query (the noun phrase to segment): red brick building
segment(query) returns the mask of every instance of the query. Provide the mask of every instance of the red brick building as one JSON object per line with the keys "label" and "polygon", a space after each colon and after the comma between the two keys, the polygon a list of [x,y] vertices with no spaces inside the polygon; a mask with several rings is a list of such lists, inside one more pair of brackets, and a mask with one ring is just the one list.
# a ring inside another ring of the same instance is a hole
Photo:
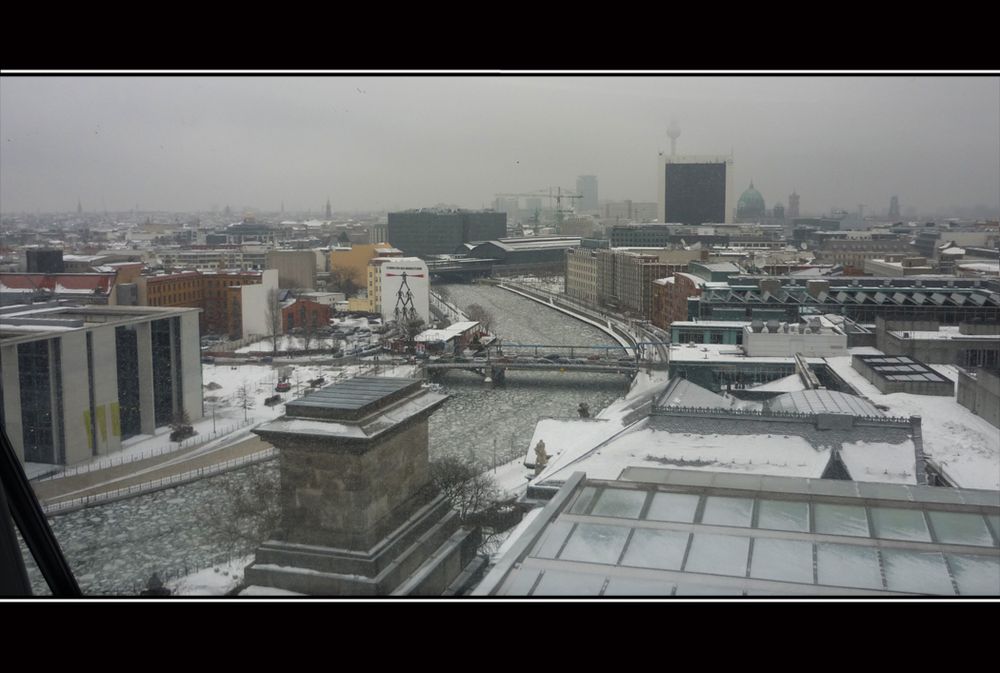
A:
{"label": "red brick building", "polygon": [[701,295],[704,284],[704,280],[692,274],[678,272],[669,278],[653,281],[653,289],[651,301],[651,323],[666,330],[673,321],[688,321],[687,304],[688,298]]}
{"label": "red brick building", "polygon": [[282,308],[282,324],[286,333],[297,328],[303,328],[309,326],[314,329],[322,328],[329,326],[330,320],[333,316],[333,308],[327,304],[322,304],[311,300],[299,298],[289,305]]}
{"label": "red brick building", "polygon": [[139,305],[177,307],[201,307],[200,327],[203,334],[226,334],[237,338],[241,331],[242,322],[239,287],[262,283],[262,271],[233,270],[213,272],[187,271],[168,274],[144,276],[139,279]]}

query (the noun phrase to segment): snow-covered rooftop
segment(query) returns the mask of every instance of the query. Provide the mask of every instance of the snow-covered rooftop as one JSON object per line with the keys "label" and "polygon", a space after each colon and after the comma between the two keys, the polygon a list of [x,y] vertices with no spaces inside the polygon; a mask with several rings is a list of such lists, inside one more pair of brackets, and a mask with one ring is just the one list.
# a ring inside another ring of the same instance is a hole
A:
{"label": "snow-covered rooftop", "polygon": [[480,324],[476,321],[460,321],[452,324],[447,327],[439,329],[430,329],[422,332],[414,337],[414,341],[421,342],[427,342],[448,341],[474,328]]}

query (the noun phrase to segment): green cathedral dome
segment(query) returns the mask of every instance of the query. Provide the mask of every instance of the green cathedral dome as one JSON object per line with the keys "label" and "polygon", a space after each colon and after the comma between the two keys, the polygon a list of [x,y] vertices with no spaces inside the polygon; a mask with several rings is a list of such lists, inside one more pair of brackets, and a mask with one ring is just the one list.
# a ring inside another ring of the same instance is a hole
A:
{"label": "green cathedral dome", "polygon": [[737,218],[760,218],[765,216],[765,204],[763,196],[755,189],[751,181],[748,189],[740,196],[737,206]]}

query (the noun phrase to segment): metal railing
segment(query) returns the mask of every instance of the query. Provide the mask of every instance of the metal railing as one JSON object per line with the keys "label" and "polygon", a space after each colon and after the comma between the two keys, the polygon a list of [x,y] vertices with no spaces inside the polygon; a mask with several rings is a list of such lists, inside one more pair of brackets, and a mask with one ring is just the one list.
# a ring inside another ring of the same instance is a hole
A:
{"label": "metal railing", "polygon": [[[125,455],[112,454],[93,462],[65,469],[61,471],[33,481],[39,482],[70,477],[115,467],[159,456],[175,453],[183,449],[207,443],[253,423],[252,418],[214,430],[206,436],[199,434],[177,442],[171,442],[164,446]],[[128,450],[126,446],[123,452]]]}
{"label": "metal railing", "polygon": [[278,451],[274,447],[235,459],[189,471],[183,473],[122,488],[52,504],[43,505],[44,514],[53,515],[73,511],[88,506],[135,496],[189,482],[247,465],[265,461],[277,455]]}

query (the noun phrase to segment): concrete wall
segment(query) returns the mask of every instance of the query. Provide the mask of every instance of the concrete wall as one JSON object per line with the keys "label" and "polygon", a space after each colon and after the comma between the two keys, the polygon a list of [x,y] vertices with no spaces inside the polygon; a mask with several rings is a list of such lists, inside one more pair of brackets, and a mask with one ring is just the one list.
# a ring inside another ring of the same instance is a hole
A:
{"label": "concrete wall", "polygon": [[311,250],[275,250],[267,252],[267,268],[278,270],[278,284],[281,289],[311,289],[316,287],[316,253]]}
{"label": "concrete wall", "polygon": [[199,333],[199,317],[197,311],[184,314],[180,318],[181,360],[179,364],[181,373],[183,407],[190,421],[196,421],[204,417],[203,400],[202,373]]}
{"label": "concrete wall", "polygon": [[242,338],[246,339],[253,335],[269,335],[267,308],[270,291],[278,289],[278,281],[279,275],[276,269],[263,270],[260,284],[246,285],[241,288],[240,296],[242,319]]}
{"label": "concrete wall", "polygon": [[987,323],[966,322],[959,324],[959,330],[960,334],[973,335],[1000,335],[1000,324],[994,323]]}
{"label": "concrete wall", "polygon": [[[67,332],[59,338],[61,351],[60,356],[64,433],[65,441],[64,453],[66,465],[73,465],[91,459],[96,451],[89,445],[90,433],[90,399],[88,389],[88,361],[86,349],[86,332],[81,330]],[[105,365],[114,368],[114,364],[109,363]]]}
{"label": "concrete wall", "polygon": [[927,339],[901,338],[887,332],[879,331],[877,337],[877,348],[889,355],[905,355],[925,363],[964,365],[968,361],[962,359],[976,350],[988,365],[990,361],[997,361],[1000,354],[1000,340],[992,340],[980,338],[962,339],[954,336],[946,339]]}
{"label": "concrete wall", "polygon": [[743,346],[749,356],[767,356],[788,357],[798,353],[808,357],[819,357],[847,355],[847,336],[825,328],[819,333],[812,333],[807,330],[802,334],[798,333],[797,328],[791,327],[788,333],[781,332],[771,333],[766,330],[756,334],[749,327],[744,329]]}
{"label": "concrete wall", "polygon": [[19,372],[17,350],[16,344],[0,345],[0,384],[3,390],[4,420],[4,429],[19,459],[23,462],[24,458],[23,443],[23,432],[21,414]]}
{"label": "concrete wall", "polygon": [[996,371],[979,368],[971,375],[964,370],[959,370],[958,390],[957,399],[958,403],[980,416],[996,427],[1000,428],[1000,375]]}
{"label": "concrete wall", "polygon": [[91,330],[92,337],[94,394],[94,405],[96,429],[96,452],[101,455],[121,450],[121,436],[118,395],[115,341],[115,326],[103,326]]}

